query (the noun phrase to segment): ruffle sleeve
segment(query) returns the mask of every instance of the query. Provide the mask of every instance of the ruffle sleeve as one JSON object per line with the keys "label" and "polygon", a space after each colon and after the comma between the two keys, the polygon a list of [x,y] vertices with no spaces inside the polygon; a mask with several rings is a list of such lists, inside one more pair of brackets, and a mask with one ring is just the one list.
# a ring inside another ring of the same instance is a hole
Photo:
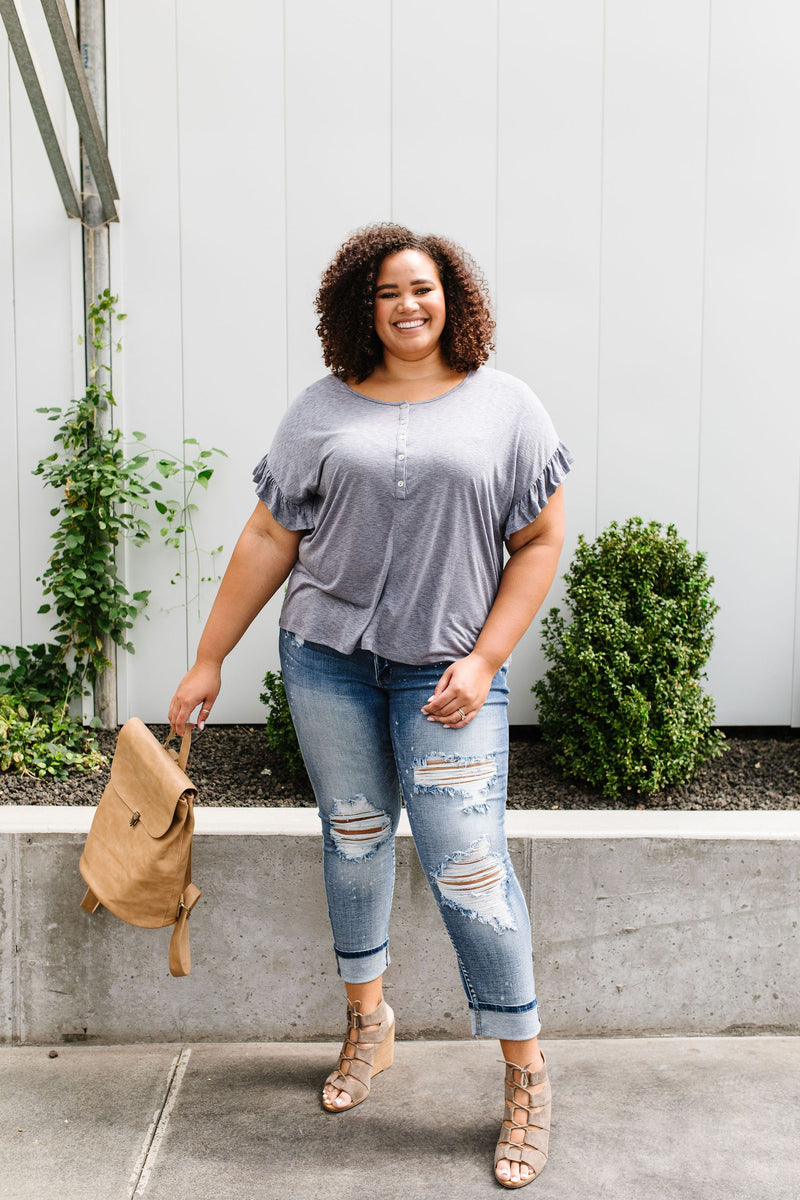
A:
{"label": "ruffle sleeve", "polygon": [[567,476],[574,462],[574,457],[564,443],[560,441],[544,468],[525,494],[513,504],[506,521],[503,532],[506,539],[535,520],[550,498]]}
{"label": "ruffle sleeve", "polygon": [[265,455],[254,468],[253,475],[257,495],[265,504],[276,521],[286,529],[294,531],[313,529],[315,524],[313,500],[306,499],[300,500],[289,497],[280,488],[269,467],[269,455]]}

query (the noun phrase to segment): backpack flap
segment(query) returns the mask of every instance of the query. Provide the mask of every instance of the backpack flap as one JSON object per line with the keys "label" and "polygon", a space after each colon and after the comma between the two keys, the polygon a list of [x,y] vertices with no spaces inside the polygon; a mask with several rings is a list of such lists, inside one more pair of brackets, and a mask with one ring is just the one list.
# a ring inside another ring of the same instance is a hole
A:
{"label": "backpack flap", "polygon": [[130,812],[131,820],[138,813],[135,823],[140,820],[150,837],[161,838],[171,826],[179,800],[193,801],[198,793],[176,760],[154,736],[142,721],[135,717],[129,719],[120,730],[111,769],[109,783]]}

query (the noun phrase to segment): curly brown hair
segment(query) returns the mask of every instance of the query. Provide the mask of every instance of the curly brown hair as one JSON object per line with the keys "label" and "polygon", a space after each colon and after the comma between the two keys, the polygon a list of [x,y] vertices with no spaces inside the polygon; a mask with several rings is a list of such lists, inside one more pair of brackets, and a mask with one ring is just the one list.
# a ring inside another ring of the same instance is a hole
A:
{"label": "curly brown hair", "polygon": [[437,266],[445,297],[446,319],[440,342],[443,359],[452,370],[461,371],[476,369],[486,361],[493,346],[494,321],[491,312],[488,286],[479,267],[464,249],[449,239],[434,235],[421,236],[402,226],[391,223],[381,223],[359,229],[343,244],[323,274],[315,305],[320,318],[317,329],[323,348],[325,364],[340,378],[363,382],[383,360],[383,346],[374,328],[375,284],[383,259],[408,248],[426,253]]}

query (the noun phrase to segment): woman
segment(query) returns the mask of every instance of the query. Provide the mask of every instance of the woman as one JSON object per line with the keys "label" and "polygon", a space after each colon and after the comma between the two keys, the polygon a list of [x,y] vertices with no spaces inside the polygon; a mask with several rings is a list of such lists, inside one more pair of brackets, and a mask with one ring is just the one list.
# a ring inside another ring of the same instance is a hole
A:
{"label": "woman", "polygon": [[[563,538],[562,481],[572,462],[539,402],[522,382],[485,366],[493,331],[485,282],[469,256],[446,238],[418,236],[398,225],[376,225],[359,231],[343,245],[324,274],[317,298],[318,328],[330,374],[304,391],[284,416],[271,449],[254,471],[259,501],[238,542],[198,648],[197,661],[177,689],[168,717],[179,733],[198,704],[201,729],[219,692],[221,663],[257,614],[291,573],[280,621],[281,665],[289,705],[323,823],[325,882],[338,967],[346,986],[348,1029],[337,1066],[324,1085],[322,1103],[329,1112],[347,1111],[368,1097],[371,1078],[393,1062],[394,1015],[382,995],[394,870],[394,834],[404,799],[418,853],[458,957],[475,1035],[499,1037],[506,1064],[506,1114],[495,1154],[495,1177],[507,1188],[524,1186],[540,1173],[547,1159],[550,1101],[533,975],[528,912],[509,858],[503,825],[507,766],[507,659],[538,610],[553,580]],[[503,569],[503,542],[511,555]]]}

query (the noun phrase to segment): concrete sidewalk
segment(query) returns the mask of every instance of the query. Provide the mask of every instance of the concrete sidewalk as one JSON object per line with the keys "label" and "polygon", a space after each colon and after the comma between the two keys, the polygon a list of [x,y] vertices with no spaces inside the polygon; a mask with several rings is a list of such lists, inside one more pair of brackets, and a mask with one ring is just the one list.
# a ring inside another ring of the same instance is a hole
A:
{"label": "concrete sidewalk", "polygon": [[[328,1115],[318,1103],[321,1081],[333,1065],[338,1046],[327,1043],[242,1043],[103,1047],[59,1046],[56,1059],[46,1047],[0,1048],[0,1196],[5,1200],[273,1200],[349,1200],[361,1196],[386,1200],[475,1200],[505,1194],[492,1178],[491,1162],[502,1110],[502,1074],[495,1042],[398,1042],[394,1068],[376,1079],[369,1101],[346,1115]],[[543,1040],[554,1092],[554,1121],[549,1166],[524,1194],[536,1200],[798,1200],[800,1193],[800,1037],[698,1038]]]}

